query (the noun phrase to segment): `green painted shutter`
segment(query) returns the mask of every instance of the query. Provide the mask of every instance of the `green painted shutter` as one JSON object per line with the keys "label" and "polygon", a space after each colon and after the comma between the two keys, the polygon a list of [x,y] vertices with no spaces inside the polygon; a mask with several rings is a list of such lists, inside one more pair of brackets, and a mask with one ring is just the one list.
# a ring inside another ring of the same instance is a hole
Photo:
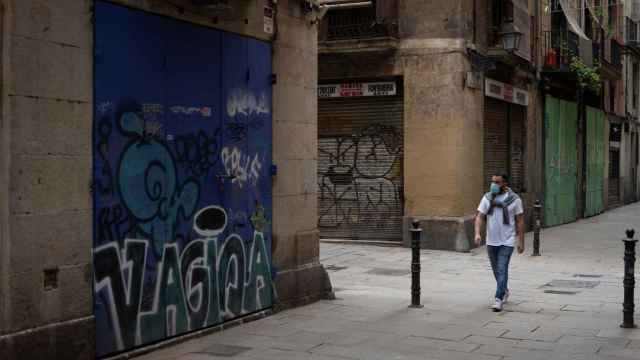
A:
{"label": "green painted shutter", "polygon": [[585,216],[592,216],[601,213],[604,209],[603,195],[604,191],[604,173],[605,169],[604,158],[604,115],[602,111],[598,109],[587,107],[587,164],[586,203]]}
{"label": "green painted shutter", "polygon": [[546,227],[575,221],[577,216],[576,204],[577,182],[577,146],[576,142],[577,120],[577,104],[547,96],[545,108],[545,204],[544,223]]}

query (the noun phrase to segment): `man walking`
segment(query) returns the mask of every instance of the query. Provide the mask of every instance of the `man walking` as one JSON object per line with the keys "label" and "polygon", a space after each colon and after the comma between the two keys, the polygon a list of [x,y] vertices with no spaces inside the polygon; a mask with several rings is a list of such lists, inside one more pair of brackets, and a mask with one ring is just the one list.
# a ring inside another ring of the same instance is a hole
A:
{"label": "man walking", "polygon": [[482,226],[487,218],[486,241],[488,255],[497,285],[493,310],[497,312],[501,311],[510,294],[508,287],[508,270],[510,259],[517,241],[517,250],[519,254],[524,253],[524,213],[522,201],[519,196],[508,187],[508,176],[503,174],[492,176],[490,191],[484,195],[480,203],[475,221],[475,245],[480,245],[482,240],[481,233]]}

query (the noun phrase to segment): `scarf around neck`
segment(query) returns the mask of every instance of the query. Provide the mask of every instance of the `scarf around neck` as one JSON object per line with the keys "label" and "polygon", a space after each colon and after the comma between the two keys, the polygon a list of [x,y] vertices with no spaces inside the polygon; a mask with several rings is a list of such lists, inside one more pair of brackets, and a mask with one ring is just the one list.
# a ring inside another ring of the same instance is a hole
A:
{"label": "scarf around neck", "polygon": [[490,207],[488,211],[487,215],[492,216],[494,208],[502,208],[503,224],[507,225],[510,223],[510,219],[508,207],[519,198],[518,195],[509,188],[504,199],[500,201],[496,200],[497,196],[501,195],[503,194],[499,194],[495,195],[489,192],[484,195],[490,203]]}

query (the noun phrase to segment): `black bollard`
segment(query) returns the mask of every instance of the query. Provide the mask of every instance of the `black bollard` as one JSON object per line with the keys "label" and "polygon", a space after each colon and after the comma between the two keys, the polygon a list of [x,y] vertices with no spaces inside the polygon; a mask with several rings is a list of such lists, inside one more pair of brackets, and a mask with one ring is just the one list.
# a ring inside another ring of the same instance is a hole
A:
{"label": "black bollard", "polygon": [[540,241],[541,219],[541,210],[542,206],[539,200],[536,200],[534,204],[534,214],[535,220],[534,229],[533,252],[532,256],[540,256]]}
{"label": "black bollard", "polygon": [[635,247],[638,240],[633,239],[635,232],[632,228],[626,231],[627,238],[623,240],[625,245],[624,266],[625,273],[623,282],[624,288],[623,317],[623,322],[620,326],[623,328],[635,328],[634,319],[634,296],[635,278],[634,274],[635,268]]}
{"label": "black bollard", "polygon": [[411,293],[412,297],[410,308],[421,308],[424,306],[420,304],[421,293],[420,284],[420,274],[421,270],[420,259],[420,240],[422,231],[419,227],[420,224],[418,220],[413,220],[412,223],[411,233],[412,241],[412,261],[411,268],[412,276]]}

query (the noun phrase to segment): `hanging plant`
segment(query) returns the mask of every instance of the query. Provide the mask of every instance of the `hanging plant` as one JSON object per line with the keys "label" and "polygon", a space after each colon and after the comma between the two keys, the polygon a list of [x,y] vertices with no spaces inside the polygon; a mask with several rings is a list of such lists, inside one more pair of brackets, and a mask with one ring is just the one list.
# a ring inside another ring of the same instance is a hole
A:
{"label": "hanging plant", "polygon": [[570,64],[570,70],[576,75],[578,82],[579,86],[586,88],[595,92],[599,93],[601,89],[601,80],[599,72],[599,68],[597,64],[593,67],[586,65],[581,59],[577,57],[573,57]]}
{"label": "hanging plant", "polygon": [[604,12],[602,8],[603,7],[598,7],[594,9],[594,13],[595,17],[600,20],[601,22],[604,17]]}

